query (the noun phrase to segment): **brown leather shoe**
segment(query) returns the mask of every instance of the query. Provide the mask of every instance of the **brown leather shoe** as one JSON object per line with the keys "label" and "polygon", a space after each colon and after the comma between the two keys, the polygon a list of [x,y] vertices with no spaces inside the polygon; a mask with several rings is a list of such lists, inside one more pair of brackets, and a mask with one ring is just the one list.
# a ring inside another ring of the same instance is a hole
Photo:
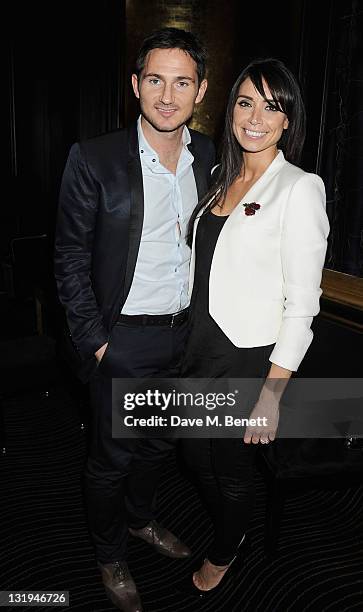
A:
{"label": "brown leather shoe", "polygon": [[142,529],[135,529],[129,528],[129,532],[134,536],[142,539],[153,546],[160,553],[171,558],[188,558],[191,554],[191,550],[178,539],[175,535],[165,528],[161,527],[156,521],[152,521]]}
{"label": "brown leather shoe", "polygon": [[126,562],[116,562],[105,564],[98,563],[102,576],[103,583],[108,597],[115,606],[124,612],[142,612],[142,605],[136,585],[130,573]]}

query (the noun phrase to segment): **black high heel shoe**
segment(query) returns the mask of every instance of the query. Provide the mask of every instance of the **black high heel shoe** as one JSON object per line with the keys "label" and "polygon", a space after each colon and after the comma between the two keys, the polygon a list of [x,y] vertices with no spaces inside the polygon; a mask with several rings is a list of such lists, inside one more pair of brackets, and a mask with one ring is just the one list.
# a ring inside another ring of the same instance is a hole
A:
{"label": "black high heel shoe", "polygon": [[[238,563],[234,564],[236,560],[241,557],[242,553],[245,554],[248,544],[246,536],[245,535],[239,545],[236,555],[228,565],[226,570],[219,570],[225,572],[218,584],[213,588],[206,590],[199,589],[194,583],[193,577],[194,573],[200,569],[200,565],[190,574],[178,584],[177,590],[180,593],[199,598],[206,598],[212,596],[224,587],[229,582],[233,579],[238,567]],[[202,563],[207,560],[205,558]]]}

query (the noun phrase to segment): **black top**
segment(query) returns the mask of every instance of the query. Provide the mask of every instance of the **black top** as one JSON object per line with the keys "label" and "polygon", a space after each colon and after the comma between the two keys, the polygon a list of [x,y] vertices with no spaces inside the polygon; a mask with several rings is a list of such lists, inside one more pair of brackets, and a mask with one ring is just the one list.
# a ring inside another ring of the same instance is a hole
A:
{"label": "black top", "polygon": [[201,377],[207,378],[228,377],[263,377],[267,375],[268,360],[272,347],[237,348],[228,338],[209,314],[209,279],[212,260],[217,241],[220,233],[228,216],[218,216],[209,211],[201,216],[197,229],[195,243],[195,268],[193,290],[190,307],[189,324],[189,336],[182,366],[181,376],[194,378]]}
{"label": "black top", "polygon": [[218,216],[210,212],[202,215],[199,221],[197,231],[195,245],[195,278],[192,301],[196,301],[196,304],[203,305],[208,309],[209,307],[209,279],[212,260],[214,252],[219,235],[228,217],[229,216]]}

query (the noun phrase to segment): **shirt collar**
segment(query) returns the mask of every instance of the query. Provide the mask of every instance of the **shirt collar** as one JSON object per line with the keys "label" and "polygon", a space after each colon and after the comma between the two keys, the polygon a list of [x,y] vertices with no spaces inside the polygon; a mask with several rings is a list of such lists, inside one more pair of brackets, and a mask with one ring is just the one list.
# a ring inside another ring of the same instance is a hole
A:
{"label": "shirt collar", "polygon": [[[146,139],[143,132],[141,122],[141,115],[140,115],[137,122],[137,129],[140,155],[143,157],[150,157],[155,158],[159,163],[159,157],[157,153],[150,145]],[[184,126],[182,137],[184,150],[191,142],[191,138],[190,133],[187,127],[188,126]]]}

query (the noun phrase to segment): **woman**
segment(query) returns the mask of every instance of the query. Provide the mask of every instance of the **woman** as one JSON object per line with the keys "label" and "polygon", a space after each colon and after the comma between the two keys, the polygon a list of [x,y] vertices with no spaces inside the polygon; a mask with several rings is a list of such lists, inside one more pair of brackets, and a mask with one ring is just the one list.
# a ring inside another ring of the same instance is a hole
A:
{"label": "woman", "polygon": [[250,417],[263,416],[267,417],[267,427],[245,429],[244,441],[234,439],[184,440],[185,459],[195,473],[213,519],[215,531],[214,540],[201,567],[190,580],[190,585],[200,596],[217,588],[237,554],[239,545],[243,540],[253,507],[253,469],[256,444],[273,441],[278,422],[279,399],[292,372],[296,371],[312,340],[311,321],[319,310],[320,285],[329,227],[325,211],[325,192],[323,182],[317,175],[306,173],[295,165],[299,160],[305,137],[305,111],[298,84],[290,71],[278,59],[255,60],[243,70],[232,89],[228,103],[221,159],[214,185],[196,210],[191,221],[192,247],[191,280],[194,284],[191,303],[190,334],[182,370],[182,377],[232,377],[264,378],[265,382]]}

